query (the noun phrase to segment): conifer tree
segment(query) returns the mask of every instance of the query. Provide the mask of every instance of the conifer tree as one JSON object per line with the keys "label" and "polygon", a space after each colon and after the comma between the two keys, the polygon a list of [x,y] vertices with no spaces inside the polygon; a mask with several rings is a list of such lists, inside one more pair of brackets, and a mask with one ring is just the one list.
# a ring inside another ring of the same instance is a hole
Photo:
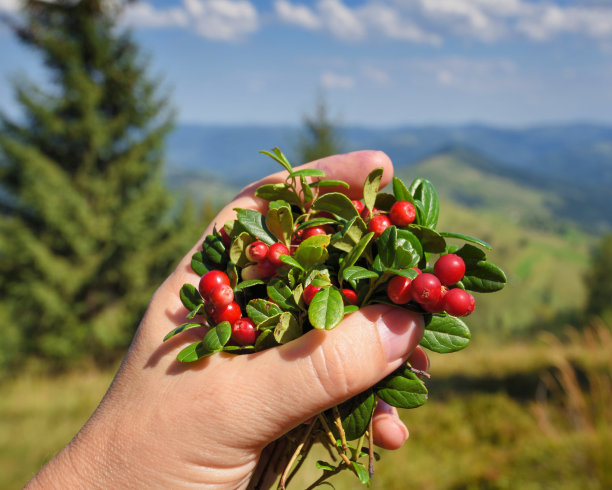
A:
{"label": "conifer tree", "polygon": [[308,162],[341,152],[343,145],[337,131],[337,124],[332,121],[329,115],[328,105],[324,96],[320,93],[314,113],[305,115],[303,119],[303,132],[300,136],[298,147],[298,155],[302,162]]}
{"label": "conifer tree", "polygon": [[[147,65],[129,32],[117,29],[118,7],[107,0],[27,0],[21,18],[10,25],[23,42],[41,54],[52,84],[44,88],[20,79],[14,88],[23,115],[16,119],[0,113],[0,319],[0,365],[31,354],[60,367],[88,355],[101,362],[111,360],[129,343],[152,292],[186,249],[194,233],[188,213],[173,204],[162,182],[163,142],[173,123],[167,98],[159,94],[158,81],[147,76]],[[5,338],[10,339],[8,347],[2,344]]]}

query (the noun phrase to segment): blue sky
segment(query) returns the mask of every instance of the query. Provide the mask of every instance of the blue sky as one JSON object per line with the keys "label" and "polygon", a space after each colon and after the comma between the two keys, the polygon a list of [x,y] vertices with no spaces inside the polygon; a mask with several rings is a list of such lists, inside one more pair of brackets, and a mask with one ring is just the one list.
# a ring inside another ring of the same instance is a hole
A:
{"label": "blue sky", "polygon": [[[124,14],[122,22],[133,30],[134,36],[151,59],[151,72],[164,75],[181,122],[295,124],[311,109],[320,91],[324,93],[333,115],[346,124],[370,125],[487,123],[504,126],[519,126],[552,122],[583,121],[612,122],[612,2],[608,0],[318,0],[311,2],[300,0],[148,0],[134,3]],[[5,28],[0,29],[0,108],[17,113],[9,80],[15,73],[25,73],[37,81],[45,80],[38,58],[19,45]],[[0,11],[15,12],[19,0],[0,0]]]}

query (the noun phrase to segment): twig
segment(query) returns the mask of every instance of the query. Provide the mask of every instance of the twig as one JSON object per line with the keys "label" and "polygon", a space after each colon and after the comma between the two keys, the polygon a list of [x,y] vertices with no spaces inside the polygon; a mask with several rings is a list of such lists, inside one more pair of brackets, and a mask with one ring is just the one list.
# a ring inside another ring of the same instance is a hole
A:
{"label": "twig", "polygon": [[368,437],[369,447],[369,459],[368,470],[370,479],[374,476],[374,455],[373,442],[374,438],[373,433],[373,417],[371,417],[369,423],[369,433]]}
{"label": "twig", "polygon": [[337,442],[331,431],[327,422],[323,416],[319,413],[318,417],[325,430],[326,433],[332,444],[336,449],[339,455],[347,466],[352,469],[355,474],[357,474],[356,470],[352,466],[351,462],[348,458],[345,453],[340,450],[337,445]]}
{"label": "twig", "polygon": [[308,438],[307,444],[305,448],[302,453],[302,455],[295,467],[287,478],[286,484],[288,487],[293,478],[299,471],[301,467],[306,460],[315,441],[314,437]]}
{"label": "twig", "polygon": [[282,474],[281,477],[278,488],[282,490],[285,490],[286,486],[286,480],[290,470],[293,465],[301,452],[317,420],[313,418],[312,422],[308,426],[301,440],[296,449],[293,453]]}
{"label": "twig", "polygon": [[346,434],[343,428],[339,412],[337,406],[334,406],[333,409],[334,418],[334,422],[337,428],[339,433],[343,451],[348,454],[348,446],[346,438]]}
{"label": "twig", "polygon": [[422,376],[430,380],[431,376],[428,372],[411,367],[413,366],[408,366],[409,371],[418,376]]}

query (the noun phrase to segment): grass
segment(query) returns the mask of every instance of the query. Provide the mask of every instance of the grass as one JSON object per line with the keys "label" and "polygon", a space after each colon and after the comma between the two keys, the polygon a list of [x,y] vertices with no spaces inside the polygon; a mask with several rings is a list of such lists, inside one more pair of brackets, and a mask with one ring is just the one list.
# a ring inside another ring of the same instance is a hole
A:
{"label": "grass", "polygon": [[[581,331],[572,331],[563,342],[551,334],[544,334],[532,342],[516,342],[494,348],[484,339],[456,355],[432,356],[432,382],[429,402],[418,410],[403,411],[402,416],[412,436],[402,450],[381,453],[372,489],[468,489],[472,488],[503,489],[599,489],[612,487],[612,358],[612,330],[602,322]],[[0,385],[0,488],[19,488],[57,451],[68,442],[99,402],[112,378],[112,372],[84,371],[53,378],[24,374]],[[296,478],[294,488],[303,488],[319,476],[313,464],[316,459],[329,459],[326,454],[316,452]],[[537,384],[524,386],[517,396],[506,390],[505,380],[518,374],[535,378]],[[496,382],[485,389],[465,389],[452,385],[458,374],[475,382],[492,377]],[[358,488],[351,475],[339,475],[332,480],[338,490]]]}

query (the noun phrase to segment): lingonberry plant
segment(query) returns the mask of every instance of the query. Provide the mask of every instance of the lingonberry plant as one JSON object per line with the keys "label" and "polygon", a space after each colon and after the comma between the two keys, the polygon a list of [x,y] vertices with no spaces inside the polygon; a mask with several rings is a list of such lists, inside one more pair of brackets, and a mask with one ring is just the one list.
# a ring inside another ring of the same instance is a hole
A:
{"label": "lingonberry plant", "polygon": [[[392,194],[379,192],[382,169],[372,171],[363,185],[363,201],[353,201],[341,192],[320,192],[326,188],[348,188],[345,182],[326,179],[323,171],[315,169],[294,170],[281,151],[262,152],[280,163],[288,174],[284,183],[260,185],[255,195],[270,202],[266,214],[250,209],[237,209],[237,217],[206,237],[200,250],[192,258],[191,267],[201,278],[198,288],[186,283],[180,291],[180,299],[189,312],[184,323],[167,334],[164,341],[186,330],[203,326],[204,336],[182,350],[176,358],[182,362],[192,362],[221,351],[248,354],[290,342],[312,329],[331,330],[346,316],[368,304],[385,303],[422,313],[425,325],[421,347],[440,353],[450,353],[464,348],[470,341],[470,330],[461,318],[475,311],[475,299],[469,292],[488,293],[502,289],[507,281],[503,271],[487,260],[488,243],[460,233],[437,231],[439,204],[433,184],[418,177],[408,187],[398,178],[393,179]],[[322,474],[315,484],[320,484],[343,469],[352,472],[366,485],[372,476],[374,456],[371,418],[378,399],[398,408],[415,408],[426,402],[427,390],[423,380],[430,376],[406,364],[363,393],[321,414],[290,432],[277,447],[284,447],[285,457],[272,461],[260,472],[262,481],[267,481],[266,472],[276,474],[279,460],[288,462],[281,471],[279,488],[285,488],[303,461],[315,441],[324,444],[337,460],[316,462]]]}

